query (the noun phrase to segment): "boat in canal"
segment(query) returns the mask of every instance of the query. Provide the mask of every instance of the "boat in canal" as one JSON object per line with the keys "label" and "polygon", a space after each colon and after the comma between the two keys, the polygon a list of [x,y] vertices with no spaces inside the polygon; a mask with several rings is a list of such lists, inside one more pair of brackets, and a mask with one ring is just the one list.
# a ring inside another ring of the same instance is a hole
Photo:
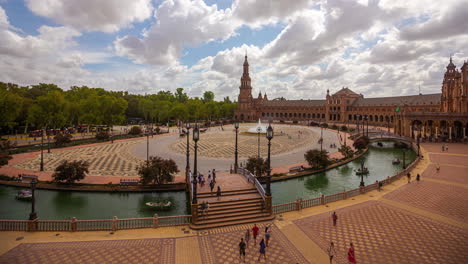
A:
{"label": "boat in canal", "polygon": [[21,200],[32,200],[32,192],[28,190],[23,190],[19,191],[16,195],[16,199]]}
{"label": "boat in canal", "polygon": [[160,202],[147,202],[145,203],[147,206],[157,210],[169,210],[172,206],[172,205],[171,201],[162,201]]}
{"label": "boat in canal", "polygon": [[356,175],[365,175],[369,173],[369,172],[368,168],[364,167],[362,168],[358,168],[360,169],[356,170]]}
{"label": "boat in canal", "polygon": [[397,158],[392,160],[392,164],[396,165],[400,164],[400,159]]}

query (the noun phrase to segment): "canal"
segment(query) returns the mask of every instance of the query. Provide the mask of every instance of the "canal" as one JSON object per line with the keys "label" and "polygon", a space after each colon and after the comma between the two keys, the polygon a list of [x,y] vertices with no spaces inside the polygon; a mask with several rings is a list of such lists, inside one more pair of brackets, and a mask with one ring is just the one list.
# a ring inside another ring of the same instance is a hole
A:
{"label": "canal", "polygon": [[[186,193],[182,191],[176,192],[134,193],[112,193],[56,191],[46,190],[36,190],[36,208],[39,218],[45,220],[60,220],[75,217],[79,219],[110,219],[114,216],[121,218],[127,218],[150,217],[156,212],[148,207],[144,203],[158,199],[169,199],[175,205],[168,211],[157,211],[158,215],[162,216],[171,215],[181,215],[188,214]],[[385,141],[382,147],[373,144],[365,155],[351,162],[337,168],[324,172],[298,178],[272,183],[273,203],[277,204],[289,202],[299,198],[307,199],[352,189],[359,187],[360,177],[355,174],[355,170],[359,168],[362,160],[369,169],[370,173],[364,177],[364,183],[369,184],[395,174],[402,170],[402,165],[393,165],[392,160],[397,157],[402,159],[402,151],[393,147],[393,142]],[[0,219],[27,219],[31,208],[30,202],[16,200],[15,195],[21,188],[5,186],[0,186]],[[406,156],[407,164],[411,163],[417,155],[412,151],[407,151]]]}

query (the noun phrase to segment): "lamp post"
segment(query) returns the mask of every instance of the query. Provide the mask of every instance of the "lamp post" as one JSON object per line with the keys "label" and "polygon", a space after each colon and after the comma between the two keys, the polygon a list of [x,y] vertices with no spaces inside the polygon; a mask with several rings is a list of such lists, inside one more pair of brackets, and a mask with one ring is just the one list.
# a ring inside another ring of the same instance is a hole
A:
{"label": "lamp post", "polygon": [[320,144],[320,149],[322,152],[323,148],[323,124],[320,124],[321,131]]}
{"label": "lamp post", "polygon": [[402,152],[403,150],[403,169],[406,169],[406,158],[405,160],[406,147],[403,147]]}
{"label": "lamp post", "polygon": [[40,171],[44,171],[44,165],[43,152],[44,136],[44,129],[42,129],[41,144],[41,156],[40,167]]}
{"label": "lamp post", "polygon": [[235,154],[234,169],[234,173],[237,173],[238,167],[238,132],[239,124],[237,120],[236,120],[234,124],[235,130]]}
{"label": "lamp post", "polygon": [[33,220],[37,219],[37,215],[35,211],[35,189],[37,182],[37,180],[36,179],[32,179],[30,183],[31,184],[32,198],[32,203],[31,212],[29,218],[29,220]]}
{"label": "lamp post", "polygon": [[149,164],[149,134],[147,131],[147,164]]}
{"label": "lamp post", "polygon": [[268,140],[268,148],[267,167],[267,181],[266,192],[266,196],[271,196],[271,158],[270,160],[271,152],[271,139],[272,139],[274,134],[273,132],[273,128],[271,127],[271,123],[270,123],[267,129],[266,137]]}
{"label": "lamp post", "polygon": [[[189,181],[188,177],[190,168],[190,164],[189,160],[190,156],[189,141],[190,132],[189,134],[190,124],[188,123],[186,123],[186,136],[187,140],[186,147],[186,177]],[[189,182],[188,180],[187,182]]]}
{"label": "lamp post", "polygon": [[360,174],[361,178],[361,181],[359,186],[362,187],[364,187],[365,186],[363,178],[364,174],[363,171],[364,173],[364,162],[365,161],[361,162],[361,176]]}
{"label": "lamp post", "polygon": [[197,204],[197,177],[198,173],[197,168],[197,143],[199,139],[199,130],[198,125],[197,123],[195,127],[193,130],[193,141],[195,142],[194,147],[194,173],[192,174],[193,176],[193,195],[192,204]]}
{"label": "lamp post", "polygon": [[260,137],[261,127],[259,127],[257,128],[258,140],[258,144],[257,161],[257,167],[256,171],[257,177],[260,177],[261,175],[260,171],[261,172],[259,163],[260,155]]}
{"label": "lamp post", "polygon": [[369,134],[369,126],[368,119],[368,115],[366,115],[365,114],[364,119],[366,122],[366,134],[367,138],[369,136],[368,132]]}
{"label": "lamp post", "polygon": [[420,133],[417,137],[417,142],[418,154],[417,154],[419,158],[420,154],[420,140],[421,136]]}
{"label": "lamp post", "polygon": [[360,133],[360,129],[359,124],[360,115],[358,114],[355,116],[357,117],[356,122],[356,126],[358,131],[358,135]]}

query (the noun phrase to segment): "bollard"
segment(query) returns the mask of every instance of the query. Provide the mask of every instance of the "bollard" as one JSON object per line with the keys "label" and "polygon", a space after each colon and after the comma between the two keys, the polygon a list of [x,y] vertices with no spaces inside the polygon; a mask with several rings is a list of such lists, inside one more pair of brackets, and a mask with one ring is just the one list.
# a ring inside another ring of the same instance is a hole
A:
{"label": "bollard", "polygon": [[77,221],[76,217],[72,217],[71,224],[71,231],[74,232],[77,230]]}
{"label": "bollard", "polygon": [[325,203],[324,196],[322,193],[321,200],[321,205],[324,205]]}

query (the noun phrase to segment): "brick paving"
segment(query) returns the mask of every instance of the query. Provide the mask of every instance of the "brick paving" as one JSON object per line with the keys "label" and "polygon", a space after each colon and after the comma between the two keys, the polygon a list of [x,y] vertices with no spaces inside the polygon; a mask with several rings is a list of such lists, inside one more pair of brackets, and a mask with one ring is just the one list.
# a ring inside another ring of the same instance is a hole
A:
{"label": "brick paving", "polygon": [[[241,263],[239,260],[239,246],[240,238],[243,238],[247,229],[251,230],[254,225],[241,225],[239,226],[224,228],[219,230],[200,232],[204,235],[199,236],[199,242],[202,259],[202,263],[213,264],[223,263],[227,264],[234,263]],[[260,262],[257,261],[259,254],[259,243],[265,232],[263,232],[265,224],[258,224],[260,230],[256,245],[252,236],[246,251],[246,263],[276,263],[280,264],[297,263],[309,263],[304,257],[284,235],[274,226],[272,226],[271,233],[271,237],[269,245],[266,249],[266,253],[267,261],[261,258]]]}
{"label": "brick paving", "polygon": [[150,239],[128,240],[97,241],[79,242],[43,243],[21,244],[0,257],[0,264],[29,263],[40,263],[51,264],[74,263],[133,263],[137,264],[142,263],[157,263],[166,264],[175,263],[175,238],[170,238],[166,239]]}
{"label": "brick paving", "polygon": [[468,188],[428,181],[422,181],[418,183],[413,182],[394,191],[384,196],[384,198],[407,204],[419,208],[464,222],[468,222]]}
{"label": "brick paving", "polygon": [[437,164],[430,164],[423,174],[421,175],[422,179],[434,179],[441,180],[468,185],[468,167],[458,167],[447,165],[439,165],[440,169],[438,173],[436,169]]}
{"label": "brick paving", "polygon": [[331,219],[331,213],[326,213],[301,219],[293,222],[298,226],[317,244],[325,251],[332,240],[335,244],[338,257],[337,263],[346,263],[346,254],[350,241],[354,244],[358,263],[377,263],[381,264],[392,263],[465,263],[468,258],[468,231],[415,214],[411,212],[376,201],[370,201],[364,203],[337,210],[338,220],[337,226],[333,227]]}

